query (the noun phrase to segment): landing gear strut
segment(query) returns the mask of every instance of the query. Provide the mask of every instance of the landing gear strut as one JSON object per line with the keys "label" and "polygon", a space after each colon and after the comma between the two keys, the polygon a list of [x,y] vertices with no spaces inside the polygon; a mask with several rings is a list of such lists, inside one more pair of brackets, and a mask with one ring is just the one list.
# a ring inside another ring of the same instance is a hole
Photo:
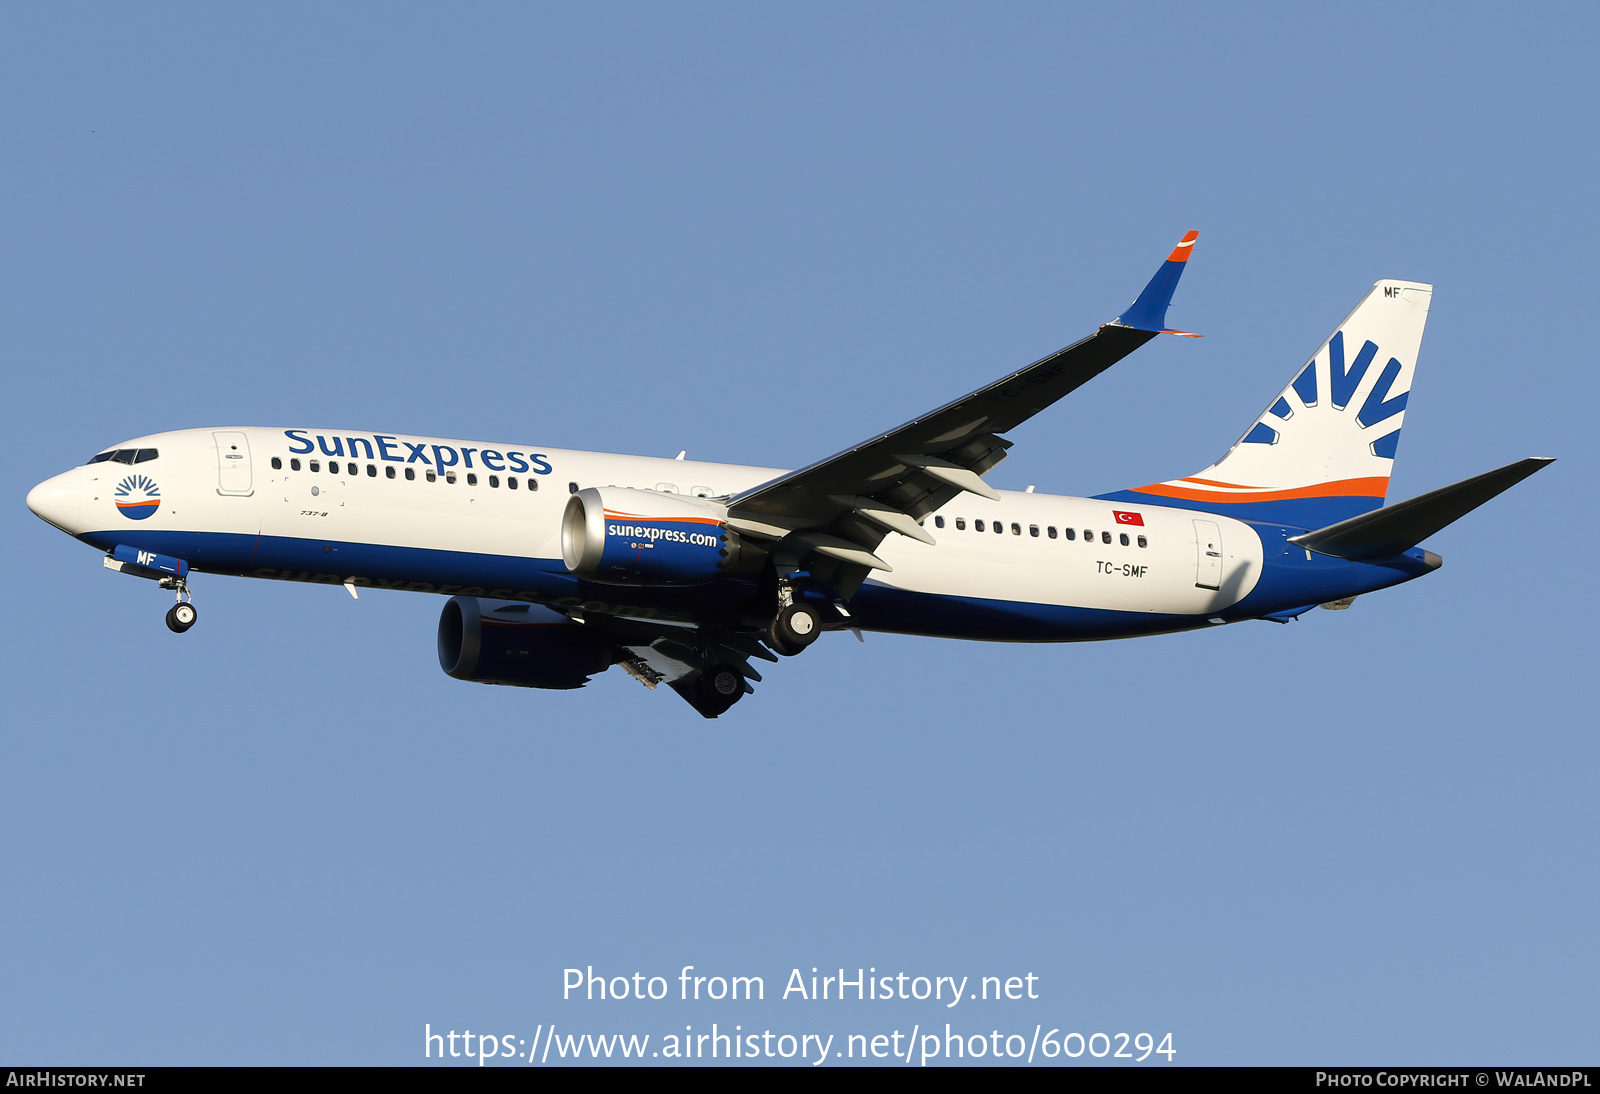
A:
{"label": "landing gear strut", "polygon": [[168,577],[160,580],[160,587],[174,590],[178,601],[166,614],[165,619],[166,626],[175,633],[184,633],[194,625],[197,620],[197,613],[183,578]]}

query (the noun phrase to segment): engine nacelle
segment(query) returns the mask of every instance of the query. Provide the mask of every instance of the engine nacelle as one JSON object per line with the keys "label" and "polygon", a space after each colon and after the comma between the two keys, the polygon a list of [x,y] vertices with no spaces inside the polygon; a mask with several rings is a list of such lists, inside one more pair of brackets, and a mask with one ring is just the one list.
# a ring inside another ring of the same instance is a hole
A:
{"label": "engine nacelle", "polygon": [[550,689],[574,689],[584,686],[592,675],[606,670],[616,659],[609,644],[585,627],[550,609],[528,603],[455,596],[445,604],[439,622],[437,643],[440,665],[449,676],[472,682]]}
{"label": "engine nacelle", "polygon": [[570,498],[562,518],[562,557],[569,571],[589,580],[608,583],[644,585],[690,585],[706,583],[726,575],[737,566],[741,547],[738,534],[725,525],[725,509],[715,503],[645,490],[610,487],[582,489]]}

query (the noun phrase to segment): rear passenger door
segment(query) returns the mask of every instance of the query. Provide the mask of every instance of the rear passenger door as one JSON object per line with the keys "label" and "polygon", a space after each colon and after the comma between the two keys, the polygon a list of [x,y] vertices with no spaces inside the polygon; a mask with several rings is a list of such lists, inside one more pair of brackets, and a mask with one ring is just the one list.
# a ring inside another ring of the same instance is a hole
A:
{"label": "rear passenger door", "polygon": [[1223,557],[1220,528],[1215,521],[1195,519],[1193,523],[1195,531],[1197,556],[1195,585],[1200,589],[1219,590],[1223,571]]}

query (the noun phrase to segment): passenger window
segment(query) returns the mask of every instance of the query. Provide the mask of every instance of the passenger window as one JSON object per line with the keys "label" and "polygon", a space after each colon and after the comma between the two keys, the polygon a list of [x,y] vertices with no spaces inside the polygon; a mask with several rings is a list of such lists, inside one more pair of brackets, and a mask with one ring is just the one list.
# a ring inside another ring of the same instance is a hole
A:
{"label": "passenger window", "polygon": [[498,488],[500,484],[499,477],[496,475],[489,475],[488,485],[492,488]]}
{"label": "passenger window", "polygon": [[445,478],[447,484],[455,484],[457,481],[457,477],[455,471],[446,471]]}
{"label": "passenger window", "polygon": [[[518,489],[518,480],[514,477],[507,477],[507,488],[513,490]],[[491,479],[491,485],[493,485],[493,481]]]}
{"label": "passenger window", "polygon": [[339,474],[339,464],[335,461],[329,461],[328,466],[328,470],[330,474]]}
{"label": "passenger window", "polygon": [[996,534],[1004,534],[1004,523],[999,521],[994,521],[992,525],[993,529]]}
{"label": "passenger window", "polygon": [[941,529],[945,527],[945,519],[941,516],[935,516],[935,527]]}
{"label": "passenger window", "polygon": [[1066,540],[1071,541],[1076,540],[1076,530],[1069,527],[1063,529],[1063,533]]}
{"label": "passenger window", "polygon": [[271,467],[276,470],[282,468],[282,461],[280,457],[275,456],[271,458]]}
{"label": "passenger window", "polygon": [[385,471],[385,476],[391,480],[396,478],[396,472],[394,466],[386,466]]}
{"label": "passenger window", "polygon": [[407,466],[404,470],[404,478],[409,481],[413,481],[415,478],[415,469]]}
{"label": "passenger window", "polygon": [[432,483],[437,481],[437,476],[435,471],[431,469],[425,471],[425,477],[426,481]]}
{"label": "passenger window", "polygon": [[158,449],[148,448],[150,449],[139,449],[135,459],[134,463],[140,463],[152,461],[158,458]]}
{"label": "passenger window", "polygon": [[301,461],[296,458],[291,458],[290,463],[290,469],[294,471],[298,471],[302,469]]}
{"label": "passenger window", "polygon": [[980,519],[976,519],[974,522],[974,529],[979,532],[982,532],[986,530],[984,521]]}
{"label": "passenger window", "polygon": [[1046,530],[1049,539],[1054,539],[1058,538],[1058,533],[1055,526],[1048,526]]}
{"label": "passenger window", "polygon": [[1148,545],[1147,537],[1143,535],[1139,535],[1137,538],[1137,545],[1141,548],[1146,548]]}
{"label": "passenger window", "polygon": [[1029,533],[1031,537],[1037,538],[1040,534],[1039,526],[1035,525],[1029,525]]}
{"label": "passenger window", "polygon": [[372,464],[367,464],[367,473],[368,477],[377,477],[377,471],[376,466]]}
{"label": "passenger window", "polygon": [[1120,544],[1125,547],[1130,545],[1130,540],[1128,534],[1122,532],[1119,536]]}
{"label": "passenger window", "polygon": [[537,491],[538,487],[538,480],[530,477],[527,481],[527,487],[529,491]]}
{"label": "passenger window", "polygon": [[955,518],[955,526],[957,530],[966,530],[966,522],[964,518]]}
{"label": "passenger window", "polygon": [[[1012,534],[1020,536],[1021,534],[1021,527],[1019,523],[1013,522],[1011,525]],[[1034,534],[1037,534],[1036,529]]]}
{"label": "passenger window", "polygon": [[467,485],[477,485],[477,475],[474,473],[468,473],[466,477]]}
{"label": "passenger window", "polygon": [[311,460],[309,463],[309,470],[312,472],[320,472],[321,468],[319,460]]}
{"label": "passenger window", "polygon": [[1094,534],[1092,530],[1084,529],[1083,532],[1083,538],[1086,543],[1092,543],[1094,540]]}
{"label": "passenger window", "polygon": [[577,482],[569,482],[569,494],[576,494],[579,489]]}
{"label": "passenger window", "polygon": [[1108,531],[1102,531],[1101,536],[1103,543],[1108,545],[1112,542],[1111,533]]}

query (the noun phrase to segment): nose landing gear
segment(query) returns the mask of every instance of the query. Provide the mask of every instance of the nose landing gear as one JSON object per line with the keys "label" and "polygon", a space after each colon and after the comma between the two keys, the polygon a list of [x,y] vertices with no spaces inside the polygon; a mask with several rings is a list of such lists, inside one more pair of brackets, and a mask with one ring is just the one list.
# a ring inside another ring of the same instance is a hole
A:
{"label": "nose landing gear", "polygon": [[187,587],[186,578],[190,569],[187,561],[148,550],[118,544],[103,560],[104,566],[111,570],[154,581],[160,588],[174,591],[177,602],[166,614],[165,621],[168,628],[175,633],[185,633],[197,620],[197,613]]}
{"label": "nose landing gear", "polygon": [[182,634],[192,627],[197,620],[197,612],[187,588],[185,579],[180,577],[166,577],[159,581],[160,587],[174,590],[178,601],[165,615],[166,626],[175,633]]}
{"label": "nose landing gear", "polygon": [[183,633],[193,626],[197,619],[197,613],[192,603],[184,602],[175,605],[166,613],[165,620],[167,627],[175,633]]}

